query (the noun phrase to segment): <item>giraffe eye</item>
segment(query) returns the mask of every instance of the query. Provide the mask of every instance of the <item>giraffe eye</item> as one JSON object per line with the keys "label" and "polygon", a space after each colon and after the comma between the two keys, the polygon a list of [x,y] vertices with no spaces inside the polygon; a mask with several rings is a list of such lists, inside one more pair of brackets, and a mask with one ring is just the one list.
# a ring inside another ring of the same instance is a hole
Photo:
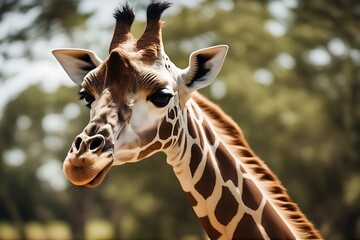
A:
{"label": "giraffe eye", "polygon": [[173,96],[173,93],[168,89],[164,88],[156,91],[149,96],[148,97],[147,99],[151,101],[156,107],[161,108],[166,106],[169,102]]}
{"label": "giraffe eye", "polygon": [[89,109],[92,103],[95,99],[88,91],[83,88],[79,91],[80,99],[80,100],[84,99],[87,103],[86,105]]}

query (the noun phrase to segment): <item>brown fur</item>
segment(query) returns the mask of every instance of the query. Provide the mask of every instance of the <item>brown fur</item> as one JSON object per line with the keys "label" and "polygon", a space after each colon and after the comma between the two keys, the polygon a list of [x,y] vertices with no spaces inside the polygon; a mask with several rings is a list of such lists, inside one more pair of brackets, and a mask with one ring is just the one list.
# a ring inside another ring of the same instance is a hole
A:
{"label": "brown fur", "polygon": [[262,185],[265,191],[272,201],[274,205],[280,210],[283,215],[290,223],[301,238],[302,239],[321,239],[320,235],[313,225],[303,214],[295,203],[290,198],[286,190],[278,179],[266,165],[263,161],[256,156],[250,148],[244,137],[243,133],[236,123],[217,106],[198,93],[193,93],[192,97],[210,120],[219,134],[222,135],[224,140],[233,151],[245,165],[250,172]]}
{"label": "brown fur", "polygon": [[127,3],[125,5],[115,10],[114,16],[116,20],[116,24],[113,36],[109,49],[109,53],[119,45],[120,43],[125,42],[133,38],[132,34],[130,32],[131,26],[134,20],[135,16],[134,12],[133,11]]}

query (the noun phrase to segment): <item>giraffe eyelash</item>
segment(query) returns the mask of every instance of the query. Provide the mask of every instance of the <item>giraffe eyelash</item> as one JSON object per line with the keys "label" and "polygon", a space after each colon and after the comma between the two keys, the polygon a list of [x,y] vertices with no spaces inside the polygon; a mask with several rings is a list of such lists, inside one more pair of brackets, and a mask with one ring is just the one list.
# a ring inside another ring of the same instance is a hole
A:
{"label": "giraffe eyelash", "polygon": [[150,72],[145,73],[140,79],[139,84],[144,88],[165,88],[166,84],[166,81],[163,81],[159,76],[154,73]]}
{"label": "giraffe eyelash", "polygon": [[147,73],[143,76],[142,77],[140,81],[140,84],[144,87],[148,87],[152,85],[152,81],[153,83],[155,79],[156,81],[157,76],[154,74],[150,72]]}
{"label": "giraffe eyelash", "polygon": [[86,107],[90,109],[91,107],[92,102],[95,101],[95,97],[90,94],[86,89],[82,88],[78,93],[79,95],[79,99],[81,100],[85,100],[87,104],[86,103]]}

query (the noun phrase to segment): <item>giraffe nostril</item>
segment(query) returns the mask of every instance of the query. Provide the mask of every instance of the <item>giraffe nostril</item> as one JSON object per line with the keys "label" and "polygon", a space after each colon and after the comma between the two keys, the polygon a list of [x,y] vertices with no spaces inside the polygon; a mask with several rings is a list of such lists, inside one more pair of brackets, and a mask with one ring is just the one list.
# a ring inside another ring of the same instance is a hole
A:
{"label": "giraffe nostril", "polygon": [[90,147],[90,151],[95,151],[100,147],[101,147],[103,142],[103,138],[99,138],[101,137],[97,138],[96,138],[91,142]]}
{"label": "giraffe nostril", "polygon": [[75,147],[78,151],[80,148],[80,144],[81,146],[82,141],[81,137],[77,137],[75,141]]}

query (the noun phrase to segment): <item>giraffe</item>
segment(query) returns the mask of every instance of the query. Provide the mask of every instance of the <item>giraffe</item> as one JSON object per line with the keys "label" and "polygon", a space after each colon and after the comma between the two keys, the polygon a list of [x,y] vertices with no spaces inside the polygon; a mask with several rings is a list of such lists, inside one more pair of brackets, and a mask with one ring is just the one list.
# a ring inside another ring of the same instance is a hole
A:
{"label": "giraffe", "polygon": [[263,161],[258,158],[248,145],[239,126],[217,106],[196,91],[207,86],[215,79],[220,70],[228,50],[228,46],[220,45],[198,50],[190,55],[188,68],[180,69],[174,65],[164,51],[161,33],[162,26],[161,15],[171,4],[167,2],[152,0],[147,9],[147,24],[142,36],[137,40],[131,33],[131,26],[135,17],[134,11],[127,3],[116,9],[114,15],[116,22],[113,38],[110,44],[108,57],[102,61],[94,52],[83,49],[56,49],[52,52],[72,81],[81,87],[80,98],[85,100],[90,110],[90,120],[82,132],[76,136],[63,164],[64,173],[70,182],[79,186],[96,187],[101,183],[112,166],[143,160],[149,156],[161,151],[167,155],[167,162],[172,168],[202,225],[210,239],[321,239],[320,235],[309,220],[304,216],[296,204],[291,201],[284,187]]}

